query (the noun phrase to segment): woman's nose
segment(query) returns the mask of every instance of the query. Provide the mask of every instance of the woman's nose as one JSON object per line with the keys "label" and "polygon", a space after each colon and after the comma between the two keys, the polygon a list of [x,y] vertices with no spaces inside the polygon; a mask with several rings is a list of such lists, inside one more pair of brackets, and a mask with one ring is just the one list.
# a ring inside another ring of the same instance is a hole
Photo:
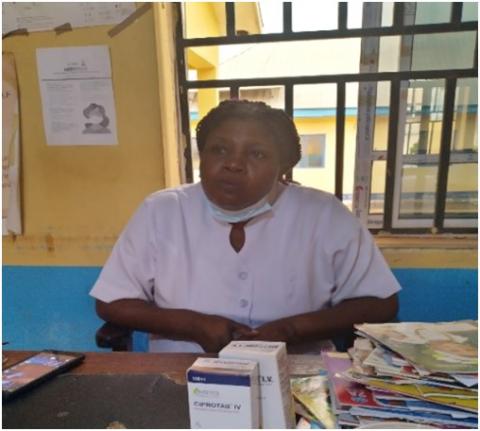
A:
{"label": "woman's nose", "polygon": [[243,155],[241,154],[230,154],[225,161],[225,165],[224,165],[226,169],[235,172],[240,172],[244,170],[245,168],[245,159]]}

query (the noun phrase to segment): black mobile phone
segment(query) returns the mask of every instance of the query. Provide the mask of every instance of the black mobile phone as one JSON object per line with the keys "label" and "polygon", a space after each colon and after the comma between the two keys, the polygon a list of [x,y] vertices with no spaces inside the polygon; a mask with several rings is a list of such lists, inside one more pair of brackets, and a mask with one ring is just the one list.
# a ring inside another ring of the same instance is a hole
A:
{"label": "black mobile phone", "polygon": [[2,374],[2,400],[5,401],[37,385],[42,382],[51,378],[58,374],[74,367],[82,362],[85,356],[81,353],[52,350],[44,350],[3,369]]}

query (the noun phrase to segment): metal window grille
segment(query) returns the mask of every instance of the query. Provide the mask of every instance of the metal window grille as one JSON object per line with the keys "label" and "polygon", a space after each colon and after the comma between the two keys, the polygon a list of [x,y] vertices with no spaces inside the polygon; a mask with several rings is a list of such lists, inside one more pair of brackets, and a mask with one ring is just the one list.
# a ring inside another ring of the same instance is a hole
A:
{"label": "metal window grille", "polygon": [[[399,127],[401,88],[403,83],[413,80],[427,80],[440,79],[445,80],[445,92],[443,100],[443,117],[441,131],[441,146],[438,158],[438,170],[435,196],[433,229],[438,232],[477,233],[477,227],[454,226],[445,227],[445,209],[448,175],[451,158],[450,149],[454,116],[455,93],[458,79],[478,77],[477,58],[478,38],[477,21],[461,22],[463,3],[452,1],[450,21],[446,23],[422,24],[405,24],[405,3],[395,2],[392,26],[376,26],[365,28],[347,28],[348,6],[346,2],[338,2],[338,29],[313,31],[292,32],[292,6],[290,2],[283,2],[283,32],[267,34],[235,34],[235,6],[233,2],[225,2],[226,36],[192,38],[184,38],[183,23],[179,18],[176,33],[178,70],[183,132],[187,143],[184,151],[187,182],[193,182],[188,95],[189,90],[200,89],[229,89],[231,98],[238,97],[240,87],[267,86],[283,87],[284,107],[287,114],[293,117],[293,89],[296,84],[319,84],[328,83],[336,85],[336,136],[335,195],[342,200],[343,188],[346,84],[351,83],[373,83],[386,82],[390,83],[390,97],[384,204],[381,227],[371,230],[398,233],[430,233],[433,227],[396,228],[393,224],[396,173],[398,153],[397,142]],[[185,60],[185,50],[192,47],[295,41],[392,36],[413,36],[431,34],[443,34],[476,31],[474,60],[471,67],[450,69],[410,70],[390,72],[367,72],[330,75],[275,77],[256,77],[235,79],[187,80],[187,66]],[[176,3],[178,16],[182,16],[182,4]],[[472,160],[477,163],[476,155]]]}

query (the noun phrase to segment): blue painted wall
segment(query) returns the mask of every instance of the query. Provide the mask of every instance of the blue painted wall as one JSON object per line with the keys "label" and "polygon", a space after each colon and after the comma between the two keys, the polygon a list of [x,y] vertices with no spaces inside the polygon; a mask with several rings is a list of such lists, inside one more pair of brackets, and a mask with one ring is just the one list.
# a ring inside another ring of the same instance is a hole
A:
{"label": "blue painted wall", "polygon": [[15,350],[33,350],[49,348],[68,350],[92,351],[99,350],[95,344],[94,336],[96,329],[103,323],[96,315],[94,309],[94,301],[88,293],[99,274],[101,268],[94,267],[3,266],[2,295],[3,326],[2,339],[10,343],[4,348]]}
{"label": "blue painted wall", "polygon": [[[96,315],[94,309],[94,300],[87,294],[101,271],[99,267],[87,267],[3,266],[2,296],[3,320],[3,341],[8,341],[7,349],[32,350],[48,348],[68,350],[91,351],[99,350],[94,343],[95,330],[103,323]],[[477,269],[394,269],[393,271],[403,288],[400,297],[399,321],[447,321],[461,319],[477,319],[478,289]]]}
{"label": "blue painted wall", "polygon": [[441,321],[448,321],[464,319],[478,319],[478,273],[476,269],[392,269],[402,288],[400,295],[400,310],[398,316],[399,321],[426,321],[430,322]]}

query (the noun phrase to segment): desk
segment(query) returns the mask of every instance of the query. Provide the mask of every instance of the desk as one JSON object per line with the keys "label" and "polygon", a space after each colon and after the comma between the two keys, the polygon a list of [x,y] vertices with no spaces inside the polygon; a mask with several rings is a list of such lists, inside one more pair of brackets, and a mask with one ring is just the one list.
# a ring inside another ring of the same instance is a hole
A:
{"label": "desk", "polygon": [[[100,353],[85,353],[85,359],[82,364],[67,373],[62,374],[3,405],[3,428],[105,428],[114,422],[119,422],[128,428],[189,428],[188,400],[185,373],[199,355],[187,353],[148,353],[116,352]],[[316,375],[323,366],[319,355],[288,355],[290,375]],[[4,351],[4,355],[8,358],[7,366],[26,358],[35,352]]]}
{"label": "desk", "polygon": [[[3,428],[105,428],[116,421],[128,428],[189,428],[188,401],[185,379],[185,371],[199,355],[194,354],[142,353],[119,352],[99,353],[86,353],[84,362],[76,368],[45,383],[3,405]],[[8,360],[6,367],[30,355],[35,352],[3,351]]]}

